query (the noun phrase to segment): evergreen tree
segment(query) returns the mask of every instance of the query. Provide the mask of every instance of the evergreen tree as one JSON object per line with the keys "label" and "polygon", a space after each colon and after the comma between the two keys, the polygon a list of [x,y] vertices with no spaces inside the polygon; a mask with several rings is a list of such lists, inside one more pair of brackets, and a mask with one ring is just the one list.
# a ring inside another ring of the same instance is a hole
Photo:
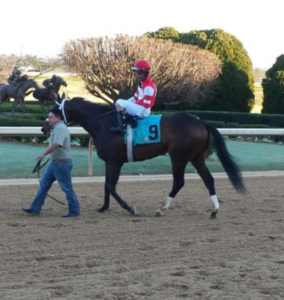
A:
{"label": "evergreen tree", "polygon": [[194,45],[207,50],[216,54],[223,63],[222,73],[219,78],[219,83],[216,87],[214,92],[209,95],[206,102],[200,103],[199,109],[221,110],[230,111],[249,112],[254,102],[252,64],[247,52],[240,41],[235,37],[219,29],[196,31],[192,31],[188,33],[178,33],[175,29],[166,27],[167,28],[162,28],[155,32],[147,33],[147,36],[158,38],[171,39],[176,42]]}
{"label": "evergreen tree", "polygon": [[271,113],[284,114],[284,55],[280,55],[277,59],[273,66],[267,70],[266,75],[266,79],[265,77],[262,82],[264,97],[262,113]]}

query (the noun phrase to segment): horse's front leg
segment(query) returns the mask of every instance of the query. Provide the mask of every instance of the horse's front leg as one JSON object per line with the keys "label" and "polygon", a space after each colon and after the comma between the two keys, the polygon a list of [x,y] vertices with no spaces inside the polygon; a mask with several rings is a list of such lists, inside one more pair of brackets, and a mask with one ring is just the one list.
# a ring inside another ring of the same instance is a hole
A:
{"label": "horse's front leg", "polygon": [[14,114],[17,106],[18,105],[18,101],[17,98],[14,98],[14,102],[12,106],[12,114]]}
{"label": "horse's front leg", "polygon": [[25,103],[23,98],[19,98],[19,102],[24,113],[26,110]]}
{"label": "horse's front leg", "polygon": [[102,212],[101,213],[108,209],[109,209],[110,195],[109,186],[108,188],[109,182],[109,177],[108,164],[106,161],[105,166],[105,184],[104,189],[105,193],[104,198],[104,203],[102,207],[97,211],[100,212]]}
{"label": "horse's front leg", "polygon": [[2,95],[0,95],[0,104],[2,104],[6,99],[6,97],[2,97]]}
{"label": "horse's front leg", "polygon": [[131,207],[117,194],[116,189],[116,185],[119,179],[121,168],[123,164],[124,163],[118,163],[114,162],[116,163],[109,163],[108,168],[109,174],[109,178],[108,189],[110,193],[116,200],[120,205],[123,208],[129,212],[130,214],[135,215],[136,213],[136,209],[133,207]]}

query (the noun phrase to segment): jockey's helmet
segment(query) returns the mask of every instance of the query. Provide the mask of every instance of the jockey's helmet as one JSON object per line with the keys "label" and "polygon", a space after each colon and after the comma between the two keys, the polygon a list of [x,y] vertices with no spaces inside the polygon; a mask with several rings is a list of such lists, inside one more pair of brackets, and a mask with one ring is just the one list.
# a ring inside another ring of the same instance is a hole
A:
{"label": "jockey's helmet", "polygon": [[135,64],[133,68],[132,66],[132,71],[139,72],[147,74],[149,74],[151,67],[149,62],[145,60],[138,60]]}

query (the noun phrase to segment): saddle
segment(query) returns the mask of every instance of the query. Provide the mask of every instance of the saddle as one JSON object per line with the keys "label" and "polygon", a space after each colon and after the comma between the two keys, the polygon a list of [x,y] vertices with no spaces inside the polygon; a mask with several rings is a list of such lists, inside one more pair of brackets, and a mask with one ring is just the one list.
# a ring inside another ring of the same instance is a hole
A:
{"label": "saddle", "polygon": [[136,128],[138,125],[138,121],[142,120],[145,118],[141,118],[137,116],[133,116],[129,114],[126,113],[125,116],[125,123],[126,125],[130,125],[132,129],[133,128]]}

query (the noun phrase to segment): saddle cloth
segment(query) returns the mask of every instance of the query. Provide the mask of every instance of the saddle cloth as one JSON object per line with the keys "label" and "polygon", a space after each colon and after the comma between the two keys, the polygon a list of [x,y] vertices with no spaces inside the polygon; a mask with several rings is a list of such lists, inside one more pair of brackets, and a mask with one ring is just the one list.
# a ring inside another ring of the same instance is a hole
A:
{"label": "saddle cloth", "polygon": [[127,155],[129,163],[134,161],[133,156],[133,146],[137,145],[138,144],[144,144],[157,143],[161,141],[161,136],[160,123],[162,115],[154,115],[138,121],[137,126],[138,127],[133,128],[129,125],[127,125],[127,132],[125,135],[125,143],[127,146]]}
{"label": "saddle cloth", "polygon": [[[132,142],[134,146],[138,144],[144,144],[157,143],[161,141],[160,122],[162,115],[152,115],[137,122],[137,127],[135,128],[131,128],[132,132]],[[125,142],[127,145],[127,141],[129,136],[129,135],[128,132],[125,136]]]}

